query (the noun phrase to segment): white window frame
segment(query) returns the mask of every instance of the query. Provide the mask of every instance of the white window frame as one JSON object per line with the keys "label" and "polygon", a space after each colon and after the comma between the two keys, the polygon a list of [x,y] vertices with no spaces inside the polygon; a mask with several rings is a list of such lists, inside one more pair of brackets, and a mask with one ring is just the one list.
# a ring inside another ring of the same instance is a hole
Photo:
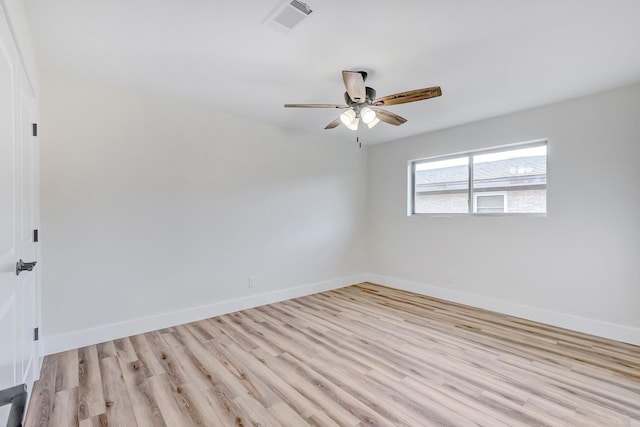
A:
{"label": "white window frame", "polygon": [[[411,160],[408,163],[407,174],[408,172],[407,203],[407,216],[455,217],[456,216],[515,216],[522,217],[526,216],[537,217],[546,217],[548,210],[548,196],[545,212],[514,212],[492,213],[476,213],[475,194],[473,184],[473,157],[477,155],[481,155],[513,150],[531,148],[541,146],[547,146],[547,166],[549,155],[549,144],[547,138],[498,146],[485,149],[474,150],[424,158]],[[432,162],[463,157],[469,157],[468,190],[468,212],[462,213],[427,213],[415,212],[415,181],[416,165],[421,163]],[[507,198],[505,194],[505,211],[507,208]],[[485,194],[490,194],[491,192],[481,192],[480,195]],[[548,165],[546,176],[548,181]],[[502,192],[493,192],[495,195]]]}

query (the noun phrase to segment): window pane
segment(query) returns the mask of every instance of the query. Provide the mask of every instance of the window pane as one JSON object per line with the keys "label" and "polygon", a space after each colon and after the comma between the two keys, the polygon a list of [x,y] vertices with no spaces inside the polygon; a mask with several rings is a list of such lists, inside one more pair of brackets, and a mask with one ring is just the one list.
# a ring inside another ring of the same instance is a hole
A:
{"label": "window pane", "polygon": [[480,203],[488,203],[492,200],[497,204],[497,199],[483,199],[482,194],[488,192],[504,194],[503,212],[512,213],[546,213],[546,177],[547,149],[546,144],[537,146],[476,155],[473,156],[473,176],[474,212],[481,213],[498,212],[496,206],[483,207]]}
{"label": "window pane", "polygon": [[415,164],[415,174],[414,213],[468,213],[469,175],[468,156],[442,160],[421,162]]}

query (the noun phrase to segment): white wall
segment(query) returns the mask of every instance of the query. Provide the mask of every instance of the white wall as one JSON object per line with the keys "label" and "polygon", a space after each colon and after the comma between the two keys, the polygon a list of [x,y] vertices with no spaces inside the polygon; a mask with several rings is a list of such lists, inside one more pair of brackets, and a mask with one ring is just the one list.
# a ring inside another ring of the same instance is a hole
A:
{"label": "white wall", "polygon": [[[640,125],[640,85],[359,150],[352,144],[296,134],[196,107],[92,84],[67,76],[45,73],[41,82],[41,107],[43,327],[45,351],[52,352],[351,283],[367,278],[374,281],[640,344],[640,282],[634,265],[640,257],[639,191]],[[406,217],[406,169],[408,160],[541,138],[549,138],[549,215],[545,218],[451,217]],[[256,276],[256,288],[248,288],[248,276]]]}
{"label": "white wall", "polygon": [[[196,107],[101,86],[46,72],[41,82],[42,243],[43,253],[43,331],[48,340],[47,353],[160,326],[283,298],[353,283],[365,269],[366,152],[352,144],[296,134]],[[256,288],[248,288],[248,276],[256,277]],[[187,310],[179,316],[165,316],[180,310]]]}
{"label": "white wall", "polygon": [[[640,277],[638,270],[640,249],[640,84],[629,87],[532,110],[375,146],[369,149],[368,225],[369,271],[373,272],[372,280],[565,326],[640,344]],[[548,214],[547,218],[461,217],[407,217],[407,161],[414,159],[531,140],[548,138]]]}

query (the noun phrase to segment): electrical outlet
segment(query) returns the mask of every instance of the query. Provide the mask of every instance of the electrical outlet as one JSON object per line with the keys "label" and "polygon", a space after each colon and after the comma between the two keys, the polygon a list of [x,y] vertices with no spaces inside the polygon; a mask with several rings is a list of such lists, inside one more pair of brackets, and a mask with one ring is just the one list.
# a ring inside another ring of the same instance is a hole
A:
{"label": "electrical outlet", "polygon": [[256,277],[254,276],[250,276],[248,279],[248,284],[249,288],[254,288],[256,284]]}

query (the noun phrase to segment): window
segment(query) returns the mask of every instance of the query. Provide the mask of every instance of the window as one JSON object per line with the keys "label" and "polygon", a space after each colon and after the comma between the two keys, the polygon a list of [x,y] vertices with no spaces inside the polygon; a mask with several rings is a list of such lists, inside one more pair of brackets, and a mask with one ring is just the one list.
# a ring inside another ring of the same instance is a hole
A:
{"label": "window", "polygon": [[547,141],[540,141],[533,143],[513,145],[490,150],[477,151],[414,161],[410,163],[411,206],[410,214],[514,214],[531,213],[546,214]]}
{"label": "window", "polygon": [[500,194],[475,194],[475,198],[474,213],[502,213],[506,212],[505,201],[505,192]]}

